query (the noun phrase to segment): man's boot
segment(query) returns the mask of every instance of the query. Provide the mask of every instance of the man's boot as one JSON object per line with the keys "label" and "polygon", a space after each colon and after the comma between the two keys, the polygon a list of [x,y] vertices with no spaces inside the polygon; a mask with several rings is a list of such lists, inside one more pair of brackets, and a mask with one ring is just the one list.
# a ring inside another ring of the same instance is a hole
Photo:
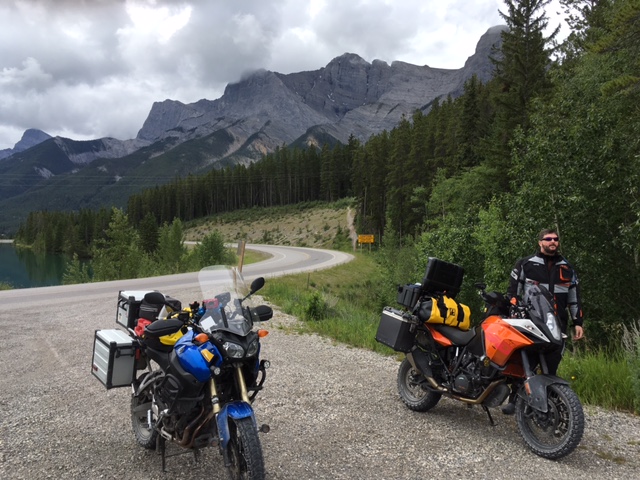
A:
{"label": "man's boot", "polygon": [[515,412],[516,393],[514,390],[515,386],[511,386],[512,390],[510,394],[508,399],[508,403],[503,406],[501,410],[503,414],[508,415],[513,415]]}

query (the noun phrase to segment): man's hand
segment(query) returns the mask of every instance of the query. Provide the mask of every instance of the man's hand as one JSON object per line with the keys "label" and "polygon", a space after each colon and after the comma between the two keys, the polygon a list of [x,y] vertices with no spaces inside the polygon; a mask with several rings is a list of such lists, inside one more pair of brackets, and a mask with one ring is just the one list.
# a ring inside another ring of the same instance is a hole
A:
{"label": "man's hand", "polygon": [[573,338],[573,340],[579,340],[583,338],[584,334],[583,327],[581,326],[575,326],[575,334]]}

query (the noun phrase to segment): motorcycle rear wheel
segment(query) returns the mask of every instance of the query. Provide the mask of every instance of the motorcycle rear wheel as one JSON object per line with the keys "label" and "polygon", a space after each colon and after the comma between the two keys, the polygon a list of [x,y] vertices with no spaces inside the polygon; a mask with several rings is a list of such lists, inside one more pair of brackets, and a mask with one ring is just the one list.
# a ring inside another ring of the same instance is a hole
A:
{"label": "motorcycle rear wheel", "polygon": [[425,412],[436,406],[440,399],[442,394],[423,387],[424,376],[412,367],[411,363],[405,358],[402,362],[399,368],[397,378],[397,386],[399,394],[404,404],[410,409],[414,411]]}
{"label": "motorcycle rear wheel", "polygon": [[[133,430],[138,444],[147,449],[155,449],[158,433],[148,422],[148,412],[151,408],[152,400],[152,392],[151,385],[137,395],[132,395],[131,402],[131,417]],[[137,381],[140,382],[146,377],[147,373],[144,373]]]}
{"label": "motorcycle rear wheel", "polygon": [[252,418],[230,419],[229,425],[230,431],[230,440],[228,446],[231,463],[228,469],[230,480],[263,480],[265,476],[264,460],[261,445],[258,435],[258,431]]}
{"label": "motorcycle rear wheel", "polygon": [[544,413],[529,407],[523,398],[518,397],[516,404],[516,419],[519,431],[527,446],[536,454],[547,459],[559,459],[571,453],[581,441],[584,429],[584,413],[578,397],[568,385],[553,384],[548,386],[547,395],[548,412]]}

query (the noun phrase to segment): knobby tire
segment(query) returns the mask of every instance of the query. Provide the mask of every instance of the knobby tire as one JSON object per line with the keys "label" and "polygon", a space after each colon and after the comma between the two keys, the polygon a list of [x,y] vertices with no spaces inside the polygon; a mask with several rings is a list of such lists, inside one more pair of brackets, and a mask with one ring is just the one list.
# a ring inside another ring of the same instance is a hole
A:
{"label": "knobby tire", "polygon": [[265,477],[265,470],[262,450],[256,426],[252,418],[244,418],[240,419],[230,420],[230,430],[231,438],[228,446],[230,459],[232,464],[229,468],[229,476],[231,480],[263,480]]}
{"label": "knobby tire", "polygon": [[[138,444],[147,449],[155,449],[158,433],[152,426],[148,424],[147,410],[151,408],[152,396],[152,387],[151,385],[137,396],[132,395],[131,402],[131,415],[132,427]],[[138,381],[141,383],[148,373],[144,373]],[[140,408],[147,404],[150,408]]]}
{"label": "knobby tire", "polygon": [[405,358],[399,367],[397,379],[397,386],[399,394],[404,404],[410,409],[414,411],[425,412],[436,406],[442,395],[439,393],[424,387],[424,376],[413,368],[410,362]]}
{"label": "knobby tire", "polygon": [[520,434],[529,448],[538,455],[545,458],[554,460],[564,457],[573,451],[581,441],[584,429],[584,413],[578,397],[568,385],[553,384],[548,387],[548,411],[544,413],[535,410],[528,406],[523,398],[518,398],[516,405],[516,420]]}

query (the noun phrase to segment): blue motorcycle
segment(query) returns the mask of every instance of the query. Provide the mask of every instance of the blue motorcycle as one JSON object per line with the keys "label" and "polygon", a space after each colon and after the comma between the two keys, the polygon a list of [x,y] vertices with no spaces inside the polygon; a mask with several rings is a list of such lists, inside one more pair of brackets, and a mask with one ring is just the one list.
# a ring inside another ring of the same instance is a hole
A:
{"label": "blue motorcycle", "polygon": [[[194,451],[197,460],[200,449],[217,445],[232,479],[264,480],[265,470],[259,432],[269,432],[269,425],[258,426],[252,406],[252,401],[263,387],[269,362],[260,358],[260,339],[267,334],[266,330],[253,329],[256,324],[270,319],[274,313],[271,308],[264,305],[253,307],[246,300],[264,286],[264,277],[255,279],[247,291],[240,271],[223,267],[210,267],[200,272],[199,279],[204,297],[202,304],[194,303],[187,309],[172,312],[146,326],[142,335],[137,336],[140,354],[138,369],[144,370],[132,384],[131,415],[133,428],[138,444],[149,449],[157,449],[162,456],[162,469],[166,471],[166,441]],[[158,292],[148,292],[144,300],[152,304],[163,304],[166,300],[164,295]]]}

